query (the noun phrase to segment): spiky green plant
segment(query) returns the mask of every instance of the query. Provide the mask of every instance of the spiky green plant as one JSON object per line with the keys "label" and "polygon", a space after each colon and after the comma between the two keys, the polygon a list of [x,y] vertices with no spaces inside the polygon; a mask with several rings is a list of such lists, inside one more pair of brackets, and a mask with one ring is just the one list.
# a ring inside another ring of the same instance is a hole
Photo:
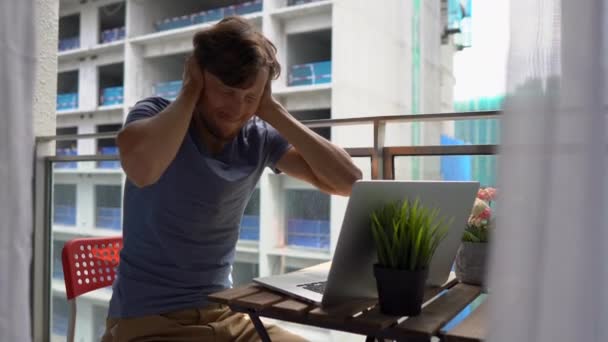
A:
{"label": "spiky green plant", "polygon": [[376,210],[371,215],[371,228],[377,250],[379,265],[389,268],[414,271],[428,268],[432,257],[439,244],[445,237],[452,220],[446,224],[445,219],[439,217],[439,209],[429,209],[421,205],[419,199],[413,202],[406,200],[391,202]]}

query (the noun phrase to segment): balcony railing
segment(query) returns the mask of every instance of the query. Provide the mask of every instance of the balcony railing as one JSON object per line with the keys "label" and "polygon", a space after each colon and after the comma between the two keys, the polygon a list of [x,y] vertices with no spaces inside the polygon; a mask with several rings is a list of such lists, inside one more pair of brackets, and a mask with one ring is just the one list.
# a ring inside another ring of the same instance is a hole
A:
{"label": "balcony railing", "polygon": [[[445,113],[408,115],[394,115],[337,119],[309,120],[301,122],[311,128],[322,128],[344,126],[367,125],[372,124],[374,146],[351,148],[345,148],[352,157],[372,157],[372,179],[394,179],[394,156],[447,156],[470,155],[492,155],[496,153],[496,145],[449,145],[427,146],[395,146],[385,147],[385,140],[387,124],[400,123],[429,122],[467,120],[494,119],[499,117],[501,111],[480,111],[476,112]],[[112,138],[116,138],[117,132],[51,136],[41,136],[36,139],[38,144],[55,141]],[[49,163],[56,162],[101,161],[118,161],[118,156],[102,154],[94,155],[66,156],[47,156],[44,160]]]}
{"label": "balcony railing", "polygon": [[[49,155],[44,153],[52,150],[49,144],[56,141],[115,138],[116,132],[75,135],[43,136],[36,139],[37,148],[35,176],[35,220],[34,243],[33,294],[34,336],[47,341],[51,330],[50,315],[51,285],[51,252],[52,236],[51,227],[54,221],[69,223],[75,221],[74,208],[55,208],[55,217],[52,216],[52,190],[53,164],[60,163],[95,162],[101,167],[117,166],[118,155],[109,150],[103,150],[101,154],[89,155]],[[411,157],[480,156],[490,156],[497,153],[497,145],[490,144],[419,146],[386,146],[387,125],[398,123],[431,122],[489,119],[499,118],[500,111],[446,113],[411,115],[394,115],[303,121],[310,128],[370,125],[373,132],[373,146],[344,148],[353,157],[366,157],[371,159],[371,179],[396,179],[396,158]],[[286,243],[305,244],[319,248],[328,248],[330,244],[329,235],[329,221],[291,218],[286,220]],[[247,215],[242,220],[241,234],[244,240],[257,240],[260,236],[260,217]],[[116,208],[98,208],[97,217],[106,228],[120,230]]]}

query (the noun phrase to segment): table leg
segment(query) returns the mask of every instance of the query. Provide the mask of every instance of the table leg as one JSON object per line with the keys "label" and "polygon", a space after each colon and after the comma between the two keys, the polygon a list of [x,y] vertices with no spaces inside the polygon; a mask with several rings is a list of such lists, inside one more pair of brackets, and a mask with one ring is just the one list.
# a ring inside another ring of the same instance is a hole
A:
{"label": "table leg", "polygon": [[271,340],[265,327],[261,321],[258,314],[252,311],[249,311],[248,313],[260,338],[263,342],[271,342]]}

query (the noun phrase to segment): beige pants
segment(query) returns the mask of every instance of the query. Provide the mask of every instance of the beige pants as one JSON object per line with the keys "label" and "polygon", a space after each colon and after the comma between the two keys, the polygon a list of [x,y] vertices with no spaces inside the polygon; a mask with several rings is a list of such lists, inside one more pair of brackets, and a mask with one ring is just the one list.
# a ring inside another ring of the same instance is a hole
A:
{"label": "beige pants", "polygon": [[[261,341],[248,315],[231,311],[226,305],[212,304],[202,309],[192,309],[173,312],[167,314],[146,316],[134,318],[116,319],[108,319],[106,323],[106,330],[101,342],[158,342],[221,341]],[[305,341],[304,339],[275,326],[265,326],[272,341]]]}

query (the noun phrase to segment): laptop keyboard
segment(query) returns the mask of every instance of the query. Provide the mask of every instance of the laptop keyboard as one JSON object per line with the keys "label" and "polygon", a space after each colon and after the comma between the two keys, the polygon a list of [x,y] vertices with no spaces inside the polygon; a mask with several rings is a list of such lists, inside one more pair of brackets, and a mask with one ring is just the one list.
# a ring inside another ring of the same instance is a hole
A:
{"label": "laptop keyboard", "polygon": [[315,292],[321,294],[323,294],[325,289],[326,284],[326,280],[321,282],[317,282],[304,284],[298,285],[296,286]]}

